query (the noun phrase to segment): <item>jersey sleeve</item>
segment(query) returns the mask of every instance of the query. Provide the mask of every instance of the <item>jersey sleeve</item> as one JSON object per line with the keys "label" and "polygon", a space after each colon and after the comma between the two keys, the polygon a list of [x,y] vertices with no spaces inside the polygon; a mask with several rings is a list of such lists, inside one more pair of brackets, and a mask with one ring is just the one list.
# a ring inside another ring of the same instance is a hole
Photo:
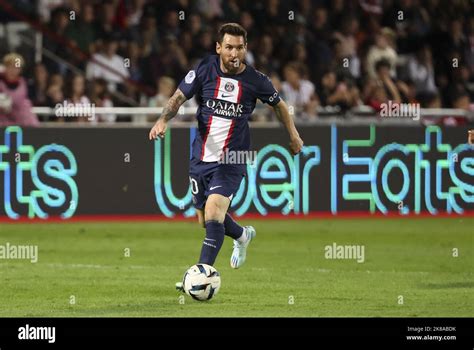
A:
{"label": "jersey sleeve", "polygon": [[280,102],[280,96],[278,92],[274,87],[271,81],[267,75],[261,74],[260,85],[257,91],[257,97],[264,103],[266,103],[272,106],[274,106]]}
{"label": "jersey sleeve", "polygon": [[188,100],[192,98],[201,88],[201,80],[200,75],[202,72],[202,62],[190,70],[184,78],[180,83],[178,87],[183,93]]}

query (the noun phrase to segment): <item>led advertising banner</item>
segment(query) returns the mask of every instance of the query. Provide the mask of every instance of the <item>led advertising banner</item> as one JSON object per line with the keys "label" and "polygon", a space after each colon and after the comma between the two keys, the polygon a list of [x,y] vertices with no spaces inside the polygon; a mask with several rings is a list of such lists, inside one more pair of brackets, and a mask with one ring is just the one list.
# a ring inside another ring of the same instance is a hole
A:
{"label": "led advertising banner", "polygon": [[[298,127],[306,146],[301,154],[294,156],[289,152],[286,132],[281,128],[252,128],[254,161],[247,165],[247,173],[232,201],[231,211],[238,215],[253,213],[307,214],[314,212],[338,213],[350,211],[373,213],[397,212],[402,215],[426,212],[434,215],[440,212],[459,214],[474,210],[474,148],[466,143],[466,130],[461,128],[417,127],[391,127],[362,126],[352,127],[326,126]],[[170,217],[178,215],[193,216],[192,193],[188,175],[188,165],[191,144],[196,132],[195,128],[170,128],[164,140],[148,141],[148,128],[46,128],[24,129],[17,127],[0,128],[0,215],[14,219],[23,217],[36,218],[60,217],[66,219],[80,215],[127,215],[155,214]]]}

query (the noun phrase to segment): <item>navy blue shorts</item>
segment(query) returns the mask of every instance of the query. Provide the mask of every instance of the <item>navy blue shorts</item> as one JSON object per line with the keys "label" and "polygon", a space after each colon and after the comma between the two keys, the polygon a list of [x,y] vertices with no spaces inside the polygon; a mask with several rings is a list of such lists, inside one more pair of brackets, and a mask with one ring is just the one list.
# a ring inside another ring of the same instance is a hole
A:
{"label": "navy blue shorts", "polygon": [[246,164],[237,164],[233,165],[227,164],[221,164],[217,162],[203,162],[194,158],[192,158],[190,162],[190,169],[189,171],[190,183],[193,196],[193,203],[196,209],[203,209],[209,195],[214,194],[219,194],[228,198],[232,201],[235,194],[238,190],[242,180],[245,175],[246,168]]}

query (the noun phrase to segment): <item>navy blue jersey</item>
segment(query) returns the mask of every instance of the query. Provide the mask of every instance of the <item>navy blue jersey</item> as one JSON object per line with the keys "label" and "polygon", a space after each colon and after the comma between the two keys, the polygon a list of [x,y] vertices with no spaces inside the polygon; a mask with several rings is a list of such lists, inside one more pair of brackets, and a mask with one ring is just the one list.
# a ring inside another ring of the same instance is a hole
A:
{"label": "navy blue jersey", "polygon": [[224,151],[245,151],[250,149],[250,134],[248,120],[255,107],[257,98],[273,106],[280,102],[280,97],[268,77],[252,67],[247,65],[244,71],[239,74],[232,75],[224,73],[220,68],[220,58],[216,54],[207,57],[199,63],[195,69],[191,70],[181,82],[178,87],[189,100],[195,95],[199,105],[197,110],[198,132],[193,144],[193,158],[206,162],[217,162]]}

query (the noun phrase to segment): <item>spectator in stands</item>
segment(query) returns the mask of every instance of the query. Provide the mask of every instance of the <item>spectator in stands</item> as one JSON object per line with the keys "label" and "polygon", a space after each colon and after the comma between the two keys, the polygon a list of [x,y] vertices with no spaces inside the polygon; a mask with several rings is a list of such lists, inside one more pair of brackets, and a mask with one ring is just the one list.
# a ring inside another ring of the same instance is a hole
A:
{"label": "spectator in stands", "polygon": [[338,106],[342,112],[346,111],[351,108],[359,105],[361,102],[358,88],[350,81],[340,80],[338,81],[335,71],[329,70],[322,76],[319,93],[321,105],[326,106]]}
{"label": "spectator in stands", "polygon": [[401,95],[396,83],[390,75],[390,70],[391,66],[389,62],[383,59],[376,63],[375,67],[376,73],[376,79],[369,80],[364,89],[364,94],[366,102],[377,111],[380,110],[382,103],[386,103],[390,100],[396,103],[402,103]]}
{"label": "spectator in stands", "polygon": [[395,78],[396,74],[397,54],[394,48],[389,44],[393,42],[393,38],[395,34],[391,29],[387,28],[383,28],[382,31],[375,36],[375,44],[371,46],[368,52],[366,60],[367,72],[370,78],[376,78],[375,65],[379,60],[384,59],[390,64],[390,75]]}
{"label": "spectator in stands", "polygon": [[200,59],[206,56],[215,52],[215,43],[213,40],[213,34],[208,30],[203,30],[199,35],[197,39],[198,41],[197,45],[195,45],[194,50],[191,52],[192,58],[198,58]]}
{"label": "spectator in stands", "polygon": [[[53,108],[55,108],[57,104],[63,104],[65,100],[62,87],[57,83],[54,83],[49,85],[46,95],[47,95],[47,106]],[[64,122],[66,120],[62,117],[58,118],[55,114],[48,116],[42,116],[41,121],[45,121]]]}
{"label": "spectator in stands", "polygon": [[312,37],[310,45],[307,47],[310,61],[311,61],[312,71],[311,79],[313,82],[317,82],[321,80],[322,74],[326,71],[327,67],[331,66],[333,57],[333,53],[330,46],[330,40],[332,31],[328,21],[328,10],[322,6],[317,6],[313,12],[311,27]]}
{"label": "spectator in stands", "polygon": [[197,9],[200,15],[208,20],[213,20],[213,19],[222,17],[223,13],[222,7],[221,5],[221,1],[215,0],[208,0],[206,1],[200,0],[196,2]]}
{"label": "spectator in stands", "polygon": [[166,12],[163,23],[162,22],[159,28],[162,37],[173,36],[176,40],[179,36],[181,31],[180,26],[180,22],[178,14],[178,12],[174,10],[171,10]]}
{"label": "spectator in stands", "polygon": [[437,109],[442,108],[442,105],[440,97],[438,93],[426,92],[427,93],[423,93],[419,94],[418,98],[420,102],[422,108],[426,108]]}
{"label": "spectator in stands", "polygon": [[328,9],[323,6],[317,6],[313,11],[311,19],[312,19],[311,23],[311,27],[312,31],[316,37],[328,42],[330,38],[331,34],[331,30],[330,25],[328,22]]}
{"label": "spectator in stands", "polygon": [[269,32],[275,35],[279,36],[285,32],[284,24],[289,24],[287,13],[286,14],[281,10],[283,5],[280,0],[267,0],[261,11],[258,11],[257,15],[255,19],[255,24],[260,27],[261,30],[265,29]]}
{"label": "spectator in stands", "polygon": [[[309,67],[310,65],[310,61],[309,63],[307,51],[305,46],[303,43],[299,42],[294,45],[292,49],[292,57],[291,61],[299,64],[304,67]],[[306,76],[305,79],[306,79],[310,78]]]}
{"label": "spectator in stands", "polygon": [[83,3],[81,12],[79,16],[74,21],[70,21],[69,25],[67,26],[65,34],[69,39],[73,41],[78,48],[85,53],[95,53],[94,41],[96,40],[96,30],[94,26],[94,10],[92,5],[87,3]]}
{"label": "spectator in stands", "polygon": [[139,24],[143,15],[146,2],[145,0],[132,0],[130,4],[126,18],[126,22],[128,26],[134,26]]}
{"label": "spectator in stands", "polygon": [[15,53],[9,53],[3,59],[3,67],[0,71],[0,126],[12,125],[29,126],[38,126],[38,119],[36,115],[31,112],[32,103],[28,98],[28,93],[27,84],[21,73],[25,63],[23,57]]}
{"label": "spectator in stands", "polygon": [[[56,86],[60,91],[62,96],[64,97],[65,85],[63,76],[59,74],[51,74],[50,77],[48,86],[48,90],[51,88],[49,87]],[[61,104],[63,102],[64,98],[62,98],[61,100]],[[54,94],[58,95],[57,93]]]}
{"label": "spectator in stands", "polygon": [[241,10],[239,7],[239,1],[237,0],[227,0],[222,3],[222,8],[228,22],[238,22]]}
{"label": "spectator in stands", "polygon": [[[430,92],[423,92],[418,94],[418,98],[421,108],[432,109],[437,109],[442,108],[442,104],[440,96],[438,93]],[[425,116],[421,119],[421,123],[426,126],[431,125],[437,124],[441,118],[437,116]]]}
{"label": "spectator in stands", "polygon": [[435,75],[433,66],[431,50],[428,45],[423,45],[417,50],[416,55],[412,55],[408,60],[407,67],[408,78],[414,83],[416,87],[416,91],[419,93],[424,92],[436,92],[437,88],[435,84]]}
{"label": "spectator in stands", "polygon": [[[471,105],[470,97],[467,91],[461,87],[458,87],[453,89],[450,93],[450,97],[452,105],[452,108],[459,109],[463,110],[467,112],[472,112],[473,109]],[[459,116],[446,116],[439,118],[439,124],[446,126],[455,126],[466,125],[467,121],[465,117]]]}
{"label": "spectator in stands", "polygon": [[466,49],[466,64],[469,70],[471,78],[472,77],[474,76],[474,15],[471,15],[468,21],[467,28],[467,40],[469,44]]}
{"label": "spectator in stands", "polygon": [[[382,22],[384,26],[388,26],[395,30],[397,34],[397,42],[400,52],[404,53],[411,50],[414,40],[425,37],[430,29],[431,26],[429,22],[428,12],[426,11],[421,2],[410,0],[405,0],[401,1],[396,1],[386,2],[385,6],[391,6],[384,11]],[[400,13],[404,18],[400,20]]]}
{"label": "spectator in stands", "polygon": [[[157,94],[150,99],[149,103],[149,107],[165,107],[166,104],[171,96],[172,96],[176,89],[176,84],[175,80],[167,76],[163,76],[157,80]],[[193,120],[195,114],[185,115],[182,113],[178,112],[176,119],[183,121],[186,120]],[[185,102],[182,107],[187,108],[193,108],[198,106],[193,98]],[[147,118],[149,122],[156,120],[156,114],[152,114]]]}
{"label": "spectator in stands", "polygon": [[[150,97],[149,103],[149,107],[164,107],[169,99],[174,93],[176,84],[175,80],[167,76],[163,76],[157,80],[157,94],[151,98]],[[156,120],[156,114],[148,116],[147,121],[151,122]],[[175,117],[177,118],[181,115],[179,114]]]}
{"label": "spectator in stands", "polygon": [[[66,96],[68,104],[74,104],[75,106],[88,107],[92,104],[89,99],[85,93],[85,81],[84,76],[79,74],[75,74],[69,81],[67,87]],[[87,122],[91,116],[85,117],[67,118],[66,121]],[[93,115],[92,118],[96,118]]]}
{"label": "spectator in stands", "polygon": [[127,50],[126,57],[128,61],[125,62],[130,74],[130,79],[134,81],[139,82],[143,80],[142,71],[143,73],[143,60],[141,54],[141,50],[138,44],[134,41],[130,41],[127,45]]}
{"label": "spectator in stands", "polygon": [[293,62],[286,65],[284,69],[284,76],[285,80],[282,84],[282,90],[286,97],[286,101],[290,108],[293,108],[296,118],[306,120],[315,118],[317,114],[318,99],[315,90],[314,84],[309,81],[302,78],[302,70],[301,66]]}
{"label": "spectator in stands", "polygon": [[270,73],[279,69],[280,65],[279,58],[273,56],[273,39],[271,35],[264,35],[259,39],[259,44],[256,50],[256,57],[255,55],[256,62],[255,64],[256,68],[266,74],[270,74]]}
{"label": "spectator in stands", "polygon": [[459,90],[452,93],[452,107],[456,109],[462,109],[466,111],[470,111],[471,109],[471,102],[469,94],[463,89],[459,89]]}
{"label": "spectator in stands", "polygon": [[387,103],[389,99],[387,95],[386,91],[383,85],[379,84],[372,80],[365,88],[367,92],[368,91],[366,100],[365,101],[366,105],[371,107],[378,113],[382,108],[382,104]]}
{"label": "spectator in stands", "polygon": [[257,32],[256,33],[255,27],[255,23],[253,18],[251,14],[247,11],[242,11],[239,20],[237,21],[247,32],[247,38],[250,44],[247,48],[247,56],[246,58],[250,64],[252,64],[248,56],[251,55],[252,57],[251,51],[253,50],[253,46],[252,45],[255,40]]}
{"label": "spectator in stands", "polygon": [[[156,72],[158,77],[164,75],[172,77],[176,81],[180,80],[186,74],[186,70],[188,66],[188,60],[178,42],[173,36],[168,36],[163,42],[163,48],[162,52],[158,56],[157,60],[155,63],[157,70]],[[208,54],[213,52],[211,50]]]}
{"label": "spectator in stands", "polygon": [[347,4],[348,6],[347,1],[343,0],[332,0],[328,6],[330,10],[330,18],[331,26],[334,28],[339,28],[341,27],[344,20],[347,16],[347,10],[348,12]]}
{"label": "spectator in stands", "polygon": [[160,37],[158,33],[157,22],[155,17],[152,13],[148,13],[142,17],[140,24],[130,28],[130,35],[131,41],[136,42],[140,47],[143,53],[144,57],[154,54],[158,53],[160,49]]}
{"label": "spectator in stands", "polygon": [[100,16],[96,22],[96,26],[94,30],[98,38],[102,38],[107,37],[114,36],[118,39],[118,38],[122,38],[123,34],[121,29],[118,24],[117,17],[117,8],[119,1],[107,0],[102,2],[99,8],[100,10]]}
{"label": "spectator in stands", "polygon": [[195,43],[197,39],[197,35],[203,31],[204,27],[201,17],[196,13],[191,13],[193,14],[190,14],[187,21],[186,22],[187,27],[187,31],[191,33],[193,36],[193,40]]}
{"label": "spectator in stands", "polygon": [[92,60],[87,64],[86,71],[86,75],[87,79],[104,78],[108,83],[109,90],[114,91],[121,85],[125,84],[130,75],[124,57],[117,55],[118,43],[118,38],[113,35],[104,37],[103,40],[105,45],[101,52],[93,55]]}
{"label": "spectator in stands", "polygon": [[464,59],[464,54],[466,50],[470,45],[466,36],[463,31],[463,22],[464,22],[462,17],[458,17],[453,19],[450,23],[449,28],[449,34],[447,42],[445,44],[449,51],[456,51],[461,53],[460,58]]}
{"label": "spectator in stands", "polygon": [[427,93],[425,92],[418,93],[415,83],[409,79],[405,81],[399,80],[396,81],[396,85],[400,93],[400,96],[403,103],[419,103],[418,98],[421,94],[422,95]]}
{"label": "spectator in stands", "polygon": [[34,68],[33,77],[28,83],[29,96],[34,106],[47,106],[47,94],[46,96],[48,85],[48,72],[46,69],[45,65],[41,63],[37,63]]}
{"label": "spectator in stands", "polygon": [[179,45],[183,52],[183,54],[188,60],[188,65],[194,66],[196,62],[189,61],[194,44],[192,34],[188,31],[183,31],[180,36],[179,39]]}
{"label": "spectator in stands", "polygon": [[357,52],[358,48],[357,44],[356,35],[359,29],[359,22],[357,18],[353,16],[348,16],[343,19],[341,26],[342,26],[342,30],[334,33],[333,38],[335,45],[335,57],[337,64],[347,68],[354,78],[359,78],[361,73],[360,65],[360,59]]}
{"label": "spectator in stands", "polygon": [[[49,24],[48,35],[43,36],[44,44],[44,48],[53,54],[67,61],[71,59],[71,49],[66,45],[69,41],[66,35],[66,29],[70,23],[68,9],[61,7],[55,9],[52,14],[51,21]],[[49,56],[43,55],[43,60],[49,72],[63,74],[65,74],[67,70],[67,65],[60,61],[51,59]]]}
{"label": "spectator in stands", "polygon": [[[114,106],[108,90],[108,85],[106,80],[101,78],[92,80],[91,93],[91,101],[95,107],[109,107],[109,108]],[[97,114],[95,120],[97,121],[107,123],[114,123],[117,118],[115,114]]]}

